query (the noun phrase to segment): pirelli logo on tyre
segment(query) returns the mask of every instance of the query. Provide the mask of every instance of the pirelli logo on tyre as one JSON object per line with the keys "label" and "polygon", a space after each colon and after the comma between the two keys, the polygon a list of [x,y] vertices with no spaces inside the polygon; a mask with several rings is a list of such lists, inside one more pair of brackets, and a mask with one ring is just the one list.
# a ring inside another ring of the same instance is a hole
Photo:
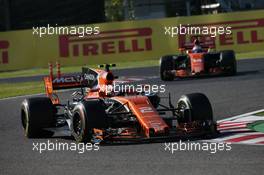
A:
{"label": "pirelli logo on tyre", "polygon": [[91,35],[81,38],[76,35],[65,35],[59,36],[59,53],[60,57],[66,57],[93,56],[115,54],[137,52],[152,51],[152,29],[148,27],[143,28],[138,28],[126,29],[103,31],[99,33],[101,34],[95,35]]}
{"label": "pirelli logo on tyre", "polygon": [[[230,26],[232,29],[232,33],[228,35],[226,34],[220,35],[216,37],[211,37],[206,35],[202,35],[201,34],[200,39],[204,45],[204,46],[211,47],[211,48],[229,46],[234,47],[238,47],[242,45],[249,44],[255,44],[264,43],[264,35],[263,31],[264,23],[264,18],[259,18],[261,19],[244,20],[240,20],[225,22],[208,23],[204,24],[200,24],[192,25],[197,27],[202,26]],[[178,40],[180,49],[181,48],[185,47],[189,48],[193,46],[193,42],[197,36],[193,35],[179,35],[179,40]]]}

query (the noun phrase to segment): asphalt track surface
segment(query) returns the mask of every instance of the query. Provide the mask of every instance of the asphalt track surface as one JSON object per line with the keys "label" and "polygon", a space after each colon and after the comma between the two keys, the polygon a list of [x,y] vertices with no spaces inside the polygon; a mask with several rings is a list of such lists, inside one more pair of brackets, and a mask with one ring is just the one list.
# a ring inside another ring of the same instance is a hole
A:
{"label": "asphalt track surface", "polygon": [[[32,150],[32,142],[47,142],[47,139],[39,139],[29,140],[24,137],[20,122],[20,104],[24,97],[19,97],[4,100],[0,100],[0,143],[0,174],[74,174],[196,174],[210,175],[237,174],[244,175],[254,174],[259,175],[264,173],[264,146],[244,145],[233,144],[231,151],[220,151],[214,154],[207,151],[177,151],[172,154],[164,150],[164,143],[145,143],[141,144],[101,146],[99,151],[85,151],[82,155],[74,151],[48,151],[41,153]],[[217,120],[244,113],[264,108],[264,59],[256,59],[252,60],[243,60],[238,62],[238,75],[233,77],[214,77],[198,79],[192,79],[176,80],[172,82],[166,82],[166,92],[172,92],[172,99],[176,100],[183,94],[195,92],[201,92],[206,94],[211,101],[214,111],[214,115]],[[153,77],[139,83],[163,84],[165,83],[152,76],[157,76],[158,67],[152,67],[150,68],[145,68],[122,70],[116,71],[119,75]],[[70,143],[75,141],[68,138],[51,138],[50,142],[63,142]],[[69,97],[70,92],[63,92],[61,95],[64,101]]]}

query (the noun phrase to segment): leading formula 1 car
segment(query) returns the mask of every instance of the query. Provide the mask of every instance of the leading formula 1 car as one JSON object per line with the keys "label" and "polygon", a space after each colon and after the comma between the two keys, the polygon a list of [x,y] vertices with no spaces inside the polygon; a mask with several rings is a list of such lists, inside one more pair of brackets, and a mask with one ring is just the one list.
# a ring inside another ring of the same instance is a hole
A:
{"label": "leading formula 1 car", "polygon": [[[104,70],[87,68],[82,68],[82,74],[75,76],[65,76],[61,75],[59,70],[57,76],[50,75],[44,78],[47,97],[34,97],[26,99],[22,102],[21,111],[21,119],[25,134],[28,138],[49,137],[53,135],[52,129],[66,126],[77,142],[99,142],[103,141],[108,142],[119,141],[148,140],[155,139],[206,136],[216,134],[216,124],[213,119],[213,114],[211,105],[208,99],[204,94],[196,93],[184,95],[173,105],[169,96],[169,105],[167,106],[161,103],[161,98],[156,94],[147,94],[130,91],[124,92],[110,92],[105,89],[106,85],[111,86],[116,78],[110,70],[111,65],[106,64]],[[72,99],[65,104],[61,103],[54,90],[69,88],[75,88],[77,87],[81,88],[72,94]]]}
{"label": "leading formula 1 car", "polygon": [[201,51],[195,53],[189,48],[180,48],[180,55],[168,55],[160,57],[160,76],[161,80],[167,81],[171,81],[175,78],[193,77],[211,75],[235,75],[237,71],[237,65],[235,56],[235,52],[233,50],[215,51],[210,51],[211,49],[207,47],[202,47],[206,45],[201,44],[201,50]]}

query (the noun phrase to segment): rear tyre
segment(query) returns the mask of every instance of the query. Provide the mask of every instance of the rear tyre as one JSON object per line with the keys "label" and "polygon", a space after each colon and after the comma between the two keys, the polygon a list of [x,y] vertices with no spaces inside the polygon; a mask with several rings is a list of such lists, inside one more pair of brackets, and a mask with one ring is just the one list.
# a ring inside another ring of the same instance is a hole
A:
{"label": "rear tyre", "polygon": [[179,100],[177,104],[177,108],[180,109],[180,117],[178,121],[180,123],[186,123],[195,121],[204,122],[205,124],[205,128],[206,128],[212,132],[216,132],[216,124],[213,119],[213,113],[211,105],[208,99],[204,94],[200,93],[193,93],[191,94],[187,94],[182,96]]}
{"label": "rear tyre", "polygon": [[174,70],[173,57],[171,56],[164,56],[160,58],[160,76],[161,80],[166,81],[172,81],[174,79],[174,75],[169,72],[173,70]]}
{"label": "rear tyre", "polygon": [[96,127],[96,129],[100,129],[107,128],[108,124],[107,123],[107,116],[105,112],[105,107],[104,103],[100,100],[96,99],[96,100],[83,101],[76,105],[73,111],[73,116],[71,129],[72,133],[72,135],[78,143],[79,142],[91,142],[93,138],[94,133],[93,131]]}
{"label": "rear tyre", "polygon": [[52,103],[50,99],[46,97],[38,97],[36,98],[32,98],[26,99],[22,102],[21,109],[21,120],[24,131],[26,137],[31,138],[49,137],[53,135],[53,132],[44,130],[46,128],[53,127],[55,123],[54,112],[54,108]]}
{"label": "rear tyre", "polygon": [[210,52],[212,53],[208,53],[204,54],[204,66],[205,72],[207,72],[208,73],[211,67],[212,68],[219,67],[218,63],[220,59],[220,53],[218,52]]}
{"label": "rear tyre", "polygon": [[235,56],[235,52],[232,50],[228,50],[224,51],[221,51],[220,55],[221,65],[223,67],[226,69],[226,74],[229,75],[235,75],[237,72],[237,65]]}

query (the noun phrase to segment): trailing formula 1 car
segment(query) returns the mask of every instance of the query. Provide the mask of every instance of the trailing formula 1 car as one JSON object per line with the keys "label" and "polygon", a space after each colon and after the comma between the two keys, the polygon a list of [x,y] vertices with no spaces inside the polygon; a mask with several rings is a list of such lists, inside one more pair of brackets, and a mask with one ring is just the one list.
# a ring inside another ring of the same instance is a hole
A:
{"label": "trailing formula 1 car", "polygon": [[[149,94],[127,91],[129,92],[110,92],[105,89],[106,86],[112,86],[115,79],[116,78],[110,70],[111,65],[107,64],[102,66],[105,70],[86,68],[82,68],[82,74],[75,76],[64,76],[59,73],[54,77],[52,73],[44,79],[47,97],[34,97],[26,99],[22,102],[21,111],[21,119],[25,134],[28,138],[49,137],[53,134],[54,128],[65,127],[69,130],[77,142],[102,142],[147,140],[168,138],[191,137],[200,137],[213,135],[217,132],[211,105],[208,99],[204,94],[196,93],[184,95],[173,105],[169,95],[167,106],[161,103],[161,98],[156,94]],[[73,88],[77,87],[81,88],[73,93],[70,101],[63,105],[54,90],[58,89]]]}
{"label": "trailing formula 1 car", "polygon": [[209,51],[212,49],[203,47],[196,52],[187,48],[180,48],[181,53],[178,55],[168,55],[160,57],[160,76],[161,80],[167,81],[171,81],[175,78],[193,77],[197,76],[216,75],[235,75],[237,71],[237,65],[235,56],[235,52],[233,50],[215,51]]}

